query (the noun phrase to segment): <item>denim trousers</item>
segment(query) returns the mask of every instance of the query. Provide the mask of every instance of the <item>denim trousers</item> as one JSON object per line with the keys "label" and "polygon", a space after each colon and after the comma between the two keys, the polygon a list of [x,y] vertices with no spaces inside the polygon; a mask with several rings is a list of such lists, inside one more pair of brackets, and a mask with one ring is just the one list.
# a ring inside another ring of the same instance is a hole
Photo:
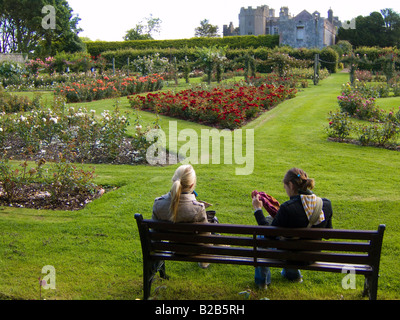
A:
{"label": "denim trousers", "polygon": [[[269,285],[271,282],[271,275],[270,268],[268,267],[256,267],[255,270],[255,283],[258,285]],[[301,275],[300,270],[294,269],[288,269],[284,268],[281,272],[281,275],[287,279],[291,281],[293,281],[297,280],[301,278]],[[266,219],[268,223],[267,225],[271,225],[273,218],[269,215]],[[264,238],[261,235],[260,238]]]}
{"label": "denim trousers", "polygon": [[[271,282],[271,272],[269,267],[256,267],[255,270],[255,283],[258,285],[269,285]],[[302,277],[301,276],[300,270],[294,269],[287,269],[283,268],[281,272],[281,275],[287,279],[291,281],[293,281],[297,280]]]}

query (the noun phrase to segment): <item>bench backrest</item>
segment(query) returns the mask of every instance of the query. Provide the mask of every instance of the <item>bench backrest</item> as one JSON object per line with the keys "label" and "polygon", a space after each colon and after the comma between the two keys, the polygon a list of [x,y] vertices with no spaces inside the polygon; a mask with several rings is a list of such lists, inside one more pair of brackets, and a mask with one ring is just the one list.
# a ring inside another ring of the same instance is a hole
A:
{"label": "bench backrest", "polygon": [[[334,269],[336,263],[362,266],[357,271],[365,274],[378,271],[385,225],[380,225],[377,231],[344,230],[326,229],[294,229],[263,226],[232,225],[224,224],[191,224],[181,223],[177,224],[151,220],[144,220],[141,214],[135,215],[138,226],[144,255],[151,259],[195,261],[208,261],[216,263],[233,263],[257,266],[265,264],[272,266],[276,260],[276,266],[282,266],[282,260],[293,266],[299,266],[315,261],[329,263],[333,271],[340,272],[341,268]],[[324,267],[329,269],[329,264]]]}

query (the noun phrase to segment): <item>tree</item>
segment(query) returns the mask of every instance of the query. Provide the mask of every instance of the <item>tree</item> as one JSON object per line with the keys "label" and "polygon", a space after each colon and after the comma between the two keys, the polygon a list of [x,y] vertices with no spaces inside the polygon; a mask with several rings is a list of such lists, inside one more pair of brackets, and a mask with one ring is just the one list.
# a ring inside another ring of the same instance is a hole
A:
{"label": "tree", "polygon": [[126,41],[133,40],[153,40],[153,38],[152,34],[155,33],[160,33],[162,20],[159,18],[153,18],[151,13],[149,17],[150,18],[146,18],[147,23],[145,24],[141,21],[133,28],[127,31],[125,36],[122,38]]}
{"label": "tree", "polygon": [[385,25],[387,39],[391,46],[399,46],[400,44],[400,15],[392,9],[388,8],[381,10],[381,13],[383,17]]}
{"label": "tree", "polygon": [[[41,55],[53,55],[58,51],[76,52],[81,51],[84,47],[82,42],[77,35],[82,30],[78,28],[79,17],[73,15],[73,11],[66,0],[0,0],[0,39],[1,43],[0,47],[2,52],[19,53]],[[55,24],[53,28],[43,28],[43,21],[46,16],[41,10],[47,5],[51,5],[54,9],[55,14],[54,19]]]}
{"label": "tree", "polygon": [[368,16],[358,16],[356,19],[356,29],[348,29],[340,28],[338,32],[338,40],[348,40],[354,47],[363,46],[380,46],[378,47],[396,46],[400,44],[400,15],[391,9],[384,9],[379,12],[373,12]]}
{"label": "tree", "polygon": [[200,22],[200,27],[197,27],[195,30],[195,36],[198,37],[219,37],[218,31],[219,33],[219,27],[215,25],[210,24],[209,21],[210,20],[205,19],[204,20]]}

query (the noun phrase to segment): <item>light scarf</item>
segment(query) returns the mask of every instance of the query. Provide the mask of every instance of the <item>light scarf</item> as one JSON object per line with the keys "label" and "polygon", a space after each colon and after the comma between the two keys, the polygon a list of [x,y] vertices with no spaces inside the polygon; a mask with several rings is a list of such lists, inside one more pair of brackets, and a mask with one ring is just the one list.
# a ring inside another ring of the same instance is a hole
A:
{"label": "light scarf", "polygon": [[[300,195],[302,204],[307,216],[308,220],[310,221],[317,203],[317,196],[313,194],[311,195]],[[318,219],[313,225],[317,225],[325,221],[325,216],[323,211],[322,209]]]}

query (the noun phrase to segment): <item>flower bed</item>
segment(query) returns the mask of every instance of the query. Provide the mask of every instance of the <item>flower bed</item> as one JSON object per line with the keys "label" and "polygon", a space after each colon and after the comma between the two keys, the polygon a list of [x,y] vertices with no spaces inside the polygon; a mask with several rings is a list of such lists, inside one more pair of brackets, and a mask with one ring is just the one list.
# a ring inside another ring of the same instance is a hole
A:
{"label": "flower bed", "polygon": [[104,194],[105,190],[94,183],[95,172],[94,168],[88,171],[83,170],[65,160],[61,154],[59,160],[54,164],[45,168],[46,161],[43,159],[38,160],[35,166],[30,168],[26,160],[17,166],[9,162],[8,158],[4,158],[4,154],[0,154],[0,206],[9,206],[39,209],[68,210],[78,210],[84,208],[88,203]]}
{"label": "flower bed", "polygon": [[249,120],[255,117],[262,111],[268,110],[279,103],[289,98],[293,98],[298,91],[294,88],[289,88],[283,85],[276,86],[269,84],[263,84],[259,86],[245,85],[236,84],[231,87],[216,87],[210,90],[204,90],[200,88],[184,90],[178,93],[169,92],[155,93],[150,93],[145,96],[129,96],[128,98],[132,107],[159,113],[169,116],[192,121],[222,128],[233,129],[241,127]]}
{"label": "flower bed", "polygon": [[56,109],[40,109],[27,113],[10,114],[0,113],[0,152],[6,152],[8,157],[19,159],[38,160],[42,158],[56,162],[61,152],[69,162],[98,163],[135,164],[145,161],[145,154],[147,145],[139,144],[143,139],[147,129],[139,130],[134,138],[127,138],[126,133],[129,122],[128,115],[122,115],[117,106],[114,111],[104,111],[99,118],[92,109],[89,113],[85,108],[76,109],[71,107],[64,111]]}
{"label": "flower bed", "polygon": [[55,94],[64,96],[68,103],[87,102],[115,97],[116,96],[124,96],[146,92],[156,91],[162,89],[163,85],[163,78],[157,74],[136,78],[132,77],[112,78],[105,76],[100,79],[95,79],[84,83],[76,82],[59,85],[55,90]]}
{"label": "flower bed", "polygon": [[[398,146],[398,138],[400,131],[400,109],[396,112],[393,110],[388,113],[384,110],[376,106],[375,94],[374,90],[363,85],[351,86],[348,82],[343,88],[341,95],[337,97],[340,110],[329,113],[329,126],[327,129],[328,137],[334,140],[350,142],[356,142],[364,146],[370,145],[383,147],[400,150]],[[353,122],[351,118],[367,121],[365,122]],[[356,136],[357,140],[348,139],[352,134]]]}

